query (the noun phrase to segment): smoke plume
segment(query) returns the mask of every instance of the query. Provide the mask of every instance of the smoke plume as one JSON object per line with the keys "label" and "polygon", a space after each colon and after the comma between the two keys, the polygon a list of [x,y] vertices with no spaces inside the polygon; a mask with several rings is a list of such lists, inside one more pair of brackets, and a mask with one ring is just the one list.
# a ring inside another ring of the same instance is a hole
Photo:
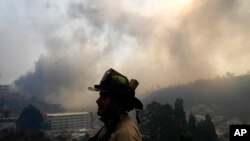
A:
{"label": "smoke plume", "polygon": [[[115,69],[128,77],[137,79],[140,83],[137,92],[137,96],[142,97],[145,92],[162,87],[194,80],[201,78],[209,78],[224,74],[229,71],[238,74],[245,73],[248,69],[248,60],[250,59],[249,36],[250,11],[248,7],[250,2],[246,1],[224,0],[206,0],[202,1],[194,0],[190,0],[190,3],[185,5],[178,4],[179,0],[173,1],[171,0],[155,2],[149,0],[143,1],[132,1],[124,2],[112,0],[90,0],[80,1],[76,0],[70,1],[65,0],[58,2],[45,1],[34,3],[30,3],[23,1],[16,11],[12,11],[18,18],[5,16],[4,20],[7,20],[4,25],[13,20],[17,20],[20,27],[10,24],[13,29],[1,26],[1,32],[7,35],[0,40],[3,45],[0,49],[1,51],[10,52],[10,50],[5,48],[10,46],[21,54],[26,60],[31,59],[22,53],[28,48],[37,48],[41,50],[36,57],[32,57],[35,65],[26,68],[29,72],[15,80],[16,86],[23,92],[36,95],[43,98],[48,102],[61,104],[68,109],[80,109],[84,107],[93,106],[98,95],[88,91],[86,87],[98,84],[104,72],[111,67]],[[25,73],[22,70],[17,76]],[[14,7],[12,2],[7,5]],[[22,39],[20,32],[25,35]],[[23,14],[17,12],[24,10]],[[19,53],[13,53],[18,56]],[[7,71],[1,68],[1,71]],[[23,47],[23,50],[18,47]]]}

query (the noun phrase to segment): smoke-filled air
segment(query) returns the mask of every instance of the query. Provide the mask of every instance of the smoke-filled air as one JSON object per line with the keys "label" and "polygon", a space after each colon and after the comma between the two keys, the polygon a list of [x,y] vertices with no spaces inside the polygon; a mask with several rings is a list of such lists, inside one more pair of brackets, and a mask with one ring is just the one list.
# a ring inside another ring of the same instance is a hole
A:
{"label": "smoke-filled air", "polygon": [[250,58],[250,26],[250,1],[244,0],[239,1],[233,0],[160,0],[156,1],[148,0],[129,0],[125,1],[109,0],[55,0],[51,1],[45,0],[38,1],[16,0],[0,1],[0,75],[0,84],[14,84],[19,91],[43,98],[46,102],[59,104],[68,109],[80,109],[94,105],[99,93],[88,91],[87,87],[99,84],[103,74],[108,68],[113,68],[125,75],[130,79],[135,78],[140,82],[135,95],[142,98],[150,91],[154,89],[187,82],[202,78],[206,79],[224,75],[227,71],[240,75],[250,70],[249,62]]}

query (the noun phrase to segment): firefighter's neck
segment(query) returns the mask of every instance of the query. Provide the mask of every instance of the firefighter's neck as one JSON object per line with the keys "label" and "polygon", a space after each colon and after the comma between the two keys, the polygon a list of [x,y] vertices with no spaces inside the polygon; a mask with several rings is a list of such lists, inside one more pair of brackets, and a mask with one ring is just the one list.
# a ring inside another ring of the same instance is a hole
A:
{"label": "firefighter's neck", "polygon": [[113,122],[122,118],[128,115],[128,113],[124,111],[118,110],[118,111],[111,113],[107,113],[102,115],[100,119],[104,124],[109,124],[107,123]]}

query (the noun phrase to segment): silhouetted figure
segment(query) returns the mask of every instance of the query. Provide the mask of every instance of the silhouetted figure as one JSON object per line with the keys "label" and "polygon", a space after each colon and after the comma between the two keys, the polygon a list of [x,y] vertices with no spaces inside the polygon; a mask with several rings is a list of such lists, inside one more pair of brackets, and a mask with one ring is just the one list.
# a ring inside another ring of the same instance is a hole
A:
{"label": "silhouetted figure", "polygon": [[128,112],[134,109],[143,109],[143,103],[135,97],[135,90],[139,83],[133,79],[129,81],[127,77],[112,69],[109,69],[104,75],[99,85],[94,85],[94,87],[89,87],[89,90],[99,91],[100,97],[96,101],[98,108],[97,114],[101,117],[100,120],[104,123],[104,127],[102,127],[94,137],[90,138],[90,141],[142,141],[141,136],[137,126],[134,122],[132,118],[128,116]]}

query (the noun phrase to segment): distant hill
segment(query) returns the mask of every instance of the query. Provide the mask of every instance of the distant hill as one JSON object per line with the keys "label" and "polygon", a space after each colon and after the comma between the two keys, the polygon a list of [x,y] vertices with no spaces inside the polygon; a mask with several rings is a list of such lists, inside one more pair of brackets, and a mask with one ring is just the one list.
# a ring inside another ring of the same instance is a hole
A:
{"label": "distant hill", "polygon": [[216,112],[229,117],[238,117],[246,119],[246,118],[250,118],[250,73],[245,75],[237,76],[232,76],[220,78],[216,78],[211,80],[198,80],[186,84],[168,87],[164,88],[154,91],[147,97],[144,100],[145,103],[149,103],[153,101],[157,101],[161,103],[166,103],[173,104],[177,97],[183,98],[184,102],[184,106],[188,109],[192,106],[203,105],[214,106],[218,107]]}
{"label": "distant hill", "polygon": [[11,111],[10,115],[15,116],[19,115],[22,109],[30,104],[31,104],[38,108],[42,113],[48,112],[62,112],[66,110],[60,106],[55,104],[51,104],[47,103],[40,99],[34,96],[27,96],[23,94],[15,93],[9,93],[4,95],[4,105],[8,107]]}

